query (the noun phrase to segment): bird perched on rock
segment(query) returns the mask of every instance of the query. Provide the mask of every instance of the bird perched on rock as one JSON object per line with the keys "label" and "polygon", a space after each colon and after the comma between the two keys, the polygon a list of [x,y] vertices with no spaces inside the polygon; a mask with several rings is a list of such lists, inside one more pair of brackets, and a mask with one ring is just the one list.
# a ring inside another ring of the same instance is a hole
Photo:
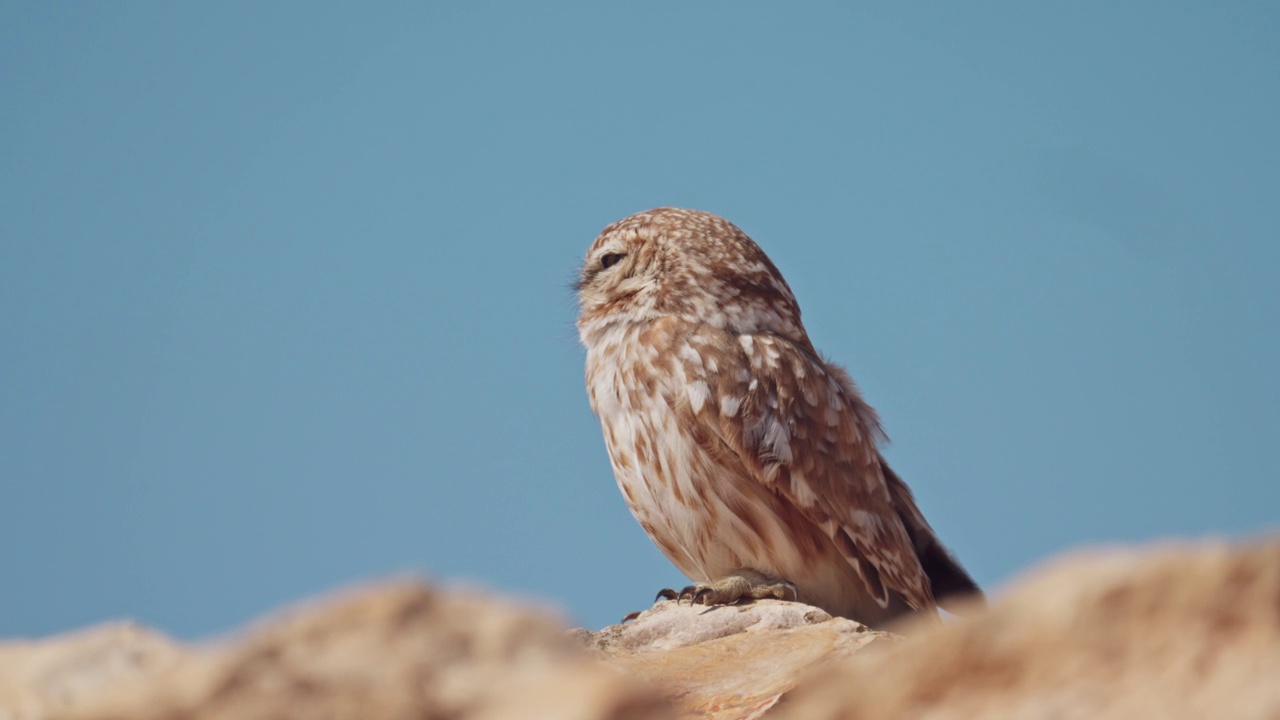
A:
{"label": "bird perched on rock", "polygon": [[902,480],[891,470],[877,448],[884,437],[874,410],[863,400],[846,370],[821,358],[806,334],[796,299],[780,273],[758,245],[728,220],[703,212],[663,207],[627,217],[605,228],[589,248],[578,279],[580,337],[587,350],[586,383],[591,405],[600,419],[614,474],[630,510],[656,545],[694,584],[679,592],[664,590],[659,596],[713,605],[766,597],[801,601],[875,627],[909,612],[935,614],[938,601],[981,594],[976,584],[939,541]]}

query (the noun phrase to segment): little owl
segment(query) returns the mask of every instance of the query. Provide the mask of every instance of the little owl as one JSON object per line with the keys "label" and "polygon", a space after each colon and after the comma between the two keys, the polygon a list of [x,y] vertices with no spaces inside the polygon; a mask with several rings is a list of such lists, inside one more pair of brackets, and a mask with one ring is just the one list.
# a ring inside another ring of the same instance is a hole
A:
{"label": "little owl", "polygon": [[590,246],[580,273],[578,330],[587,350],[586,383],[591,406],[600,419],[612,467],[629,509],[659,549],[694,583],[678,593],[665,589],[659,596],[715,605],[766,597],[801,601],[875,627],[909,612],[936,614],[936,601],[981,594],[975,583],[938,540],[904,483],[889,467],[877,448],[883,436],[877,417],[844,369],[821,358],[806,334],[795,297],[775,266],[756,243],[730,222],[704,212],[663,207],[631,216],[608,226]]}

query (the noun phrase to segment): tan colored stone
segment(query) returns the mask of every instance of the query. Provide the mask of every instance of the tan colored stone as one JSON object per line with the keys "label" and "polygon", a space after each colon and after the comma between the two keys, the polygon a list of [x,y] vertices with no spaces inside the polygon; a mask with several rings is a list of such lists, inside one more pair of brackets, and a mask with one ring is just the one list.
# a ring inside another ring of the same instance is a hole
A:
{"label": "tan colored stone", "polygon": [[131,623],[120,622],[32,642],[13,642],[0,644],[0,720],[27,720],[95,705],[123,690],[143,688],[157,675],[169,670],[185,659],[185,652],[179,645],[161,634]]}
{"label": "tan colored stone", "polygon": [[0,644],[0,720],[321,720],[480,719],[646,720],[660,718],[818,720],[901,717],[947,720],[967,718],[1280,718],[1280,539],[1240,546],[1215,543],[1077,555],[1036,572],[967,619],[907,627],[905,641],[797,603],[770,601],[718,608],[661,602],[634,620],[599,632],[566,631],[549,615],[483,596],[400,582],[349,592],[286,611],[217,643],[189,647],[135,625],[111,625],[38,641]]}
{"label": "tan colored stone", "polygon": [[744,605],[710,608],[667,601],[659,603],[631,622],[586,635],[582,639],[601,654],[606,665],[645,680],[659,688],[679,706],[683,717],[713,720],[746,720],[761,717],[791,688],[802,674],[822,663],[847,658],[872,643],[882,643],[891,637],[849,620],[832,617],[820,609],[797,603],[766,600]]}
{"label": "tan colored stone", "polygon": [[1021,581],[987,611],[971,619],[923,631],[880,656],[829,668],[796,689],[777,716],[781,720],[822,720],[897,717],[943,720],[992,717],[1115,720],[1135,718],[1280,718],[1280,542],[1273,540],[1237,548],[1224,543],[1173,545],[1151,550],[1090,552],[1057,562]]}
{"label": "tan colored stone", "polygon": [[[184,649],[162,643],[147,633],[111,641],[55,640],[49,644],[0,646],[0,657],[21,670],[15,693],[0,697],[12,719],[65,718],[72,720],[252,720],[272,718],[344,720],[547,717],[571,720],[642,720],[671,717],[671,711],[657,692],[591,661],[551,617],[477,595],[436,591],[416,583],[401,583],[348,593],[281,614],[242,636],[211,647]],[[141,653],[156,661],[132,664],[115,659],[154,646],[160,649]],[[70,696],[59,688],[80,688]],[[101,640],[103,630],[88,634]]]}

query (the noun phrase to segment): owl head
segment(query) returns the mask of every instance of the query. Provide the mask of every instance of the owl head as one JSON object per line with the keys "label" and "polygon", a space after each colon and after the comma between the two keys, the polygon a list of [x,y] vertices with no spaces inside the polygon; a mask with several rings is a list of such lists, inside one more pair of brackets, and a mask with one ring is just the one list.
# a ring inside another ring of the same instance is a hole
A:
{"label": "owl head", "polygon": [[659,208],[629,216],[605,228],[589,248],[577,280],[580,310],[579,327],[626,320],[639,322],[664,317],[676,317],[705,324],[737,334],[773,333],[808,346],[796,299],[778,270],[757,244],[731,222],[710,213],[676,208]]}

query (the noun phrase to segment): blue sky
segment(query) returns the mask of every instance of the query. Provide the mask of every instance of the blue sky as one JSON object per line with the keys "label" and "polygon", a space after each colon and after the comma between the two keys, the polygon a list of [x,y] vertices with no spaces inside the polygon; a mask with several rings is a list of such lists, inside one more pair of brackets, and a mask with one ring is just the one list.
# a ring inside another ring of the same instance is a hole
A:
{"label": "blue sky", "polygon": [[592,628],[610,623],[682,580],[627,513],[584,394],[569,282],[580,256],[603,225],[635,211],[670,204],[718,212],[741,226],[768,251],[796,291],[816,345],[852,372],[894,439],[887,453],[938,530],[981,582],[994,588],[1044,558],[1081,545],[1273,531],[1280,519],[1280,378],[1280,13],[1272,3],[1159,2],[830,4],[662,3],[619,5],[10,2],[0,5],[0,568],[0,636],[33,636],[128,616],[187,638],[223,632],[275,606],[349,583],[414,572],[539,599]]}

